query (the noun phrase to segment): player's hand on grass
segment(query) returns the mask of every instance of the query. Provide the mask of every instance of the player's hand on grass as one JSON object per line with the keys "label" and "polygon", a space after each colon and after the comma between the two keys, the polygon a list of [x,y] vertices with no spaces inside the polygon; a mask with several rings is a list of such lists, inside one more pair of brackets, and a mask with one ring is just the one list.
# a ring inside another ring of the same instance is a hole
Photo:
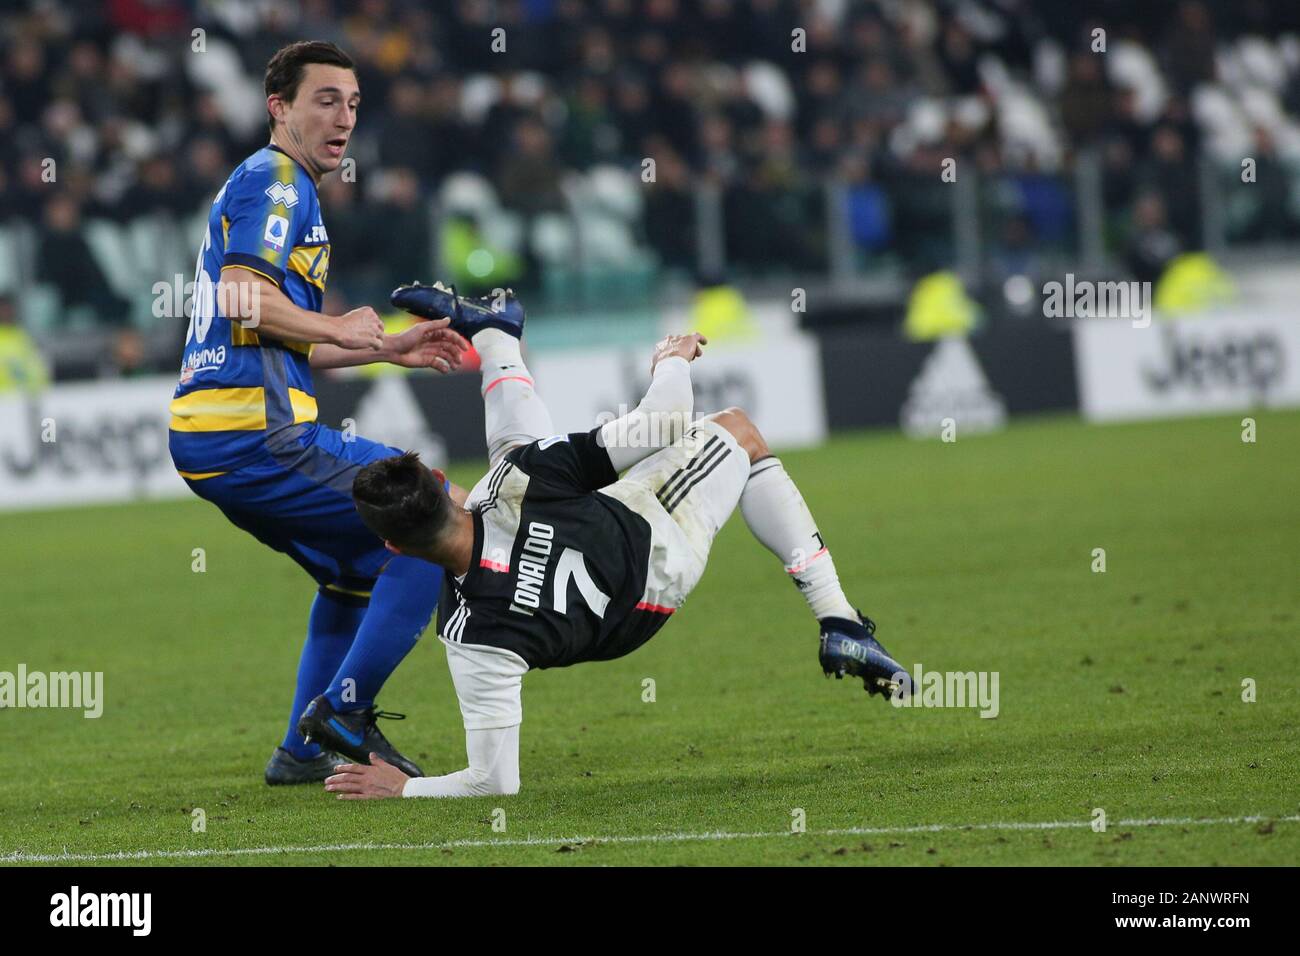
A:
{"label": "player's hand on grass", "polygon": [[408,368],[430,368],[442,372],[448,372],[460,366],[463,353],[469,348],[469,344],[462,336],[448,328],[450,319],[422,322],[401,333],[385,337],[385,345],[392,363]]}
{"label": "player's hand on grass", "polygon": [[371,765],[345,764],[336,767],[336,773],[325,780],[325,790],[337,793],[337,799],[350,800],[401,797],[405,783],[410,777],[375,754],[370,753]]}
{"label": "player's hand on grass", "polygon": [[651,366],[651,373],[662,360],[676,356],[683,357],[689,362],[700,356],[703,351],[703,346],[707,344],[708,338],[697,332],[684,335],[669,335],[656,344]]}
{"label": "player's hand on grass", "polygon": [[343,348],[355,350],[365,349],[380,350],[384,345],[384,324],[372,307],[360,307],[344,314],[338,318],[338,340],[336,344]]}

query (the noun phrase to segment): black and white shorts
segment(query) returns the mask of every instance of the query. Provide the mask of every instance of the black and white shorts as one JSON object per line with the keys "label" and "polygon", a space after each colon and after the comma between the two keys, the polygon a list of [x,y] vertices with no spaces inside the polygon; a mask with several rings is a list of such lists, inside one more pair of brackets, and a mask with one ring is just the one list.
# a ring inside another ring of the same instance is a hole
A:
{"label": "black and white shorts", "polygon": [[650,524],[652,539],[645,603],[666,609],[678,609],[703,574],[713,540],[736,507],[749,476],[750,464],[747,454],[731,433],[713,420],[703,420],[691,426],[677,443],[658,451],[631,468],[623,478],[599,491],[622,502]]}

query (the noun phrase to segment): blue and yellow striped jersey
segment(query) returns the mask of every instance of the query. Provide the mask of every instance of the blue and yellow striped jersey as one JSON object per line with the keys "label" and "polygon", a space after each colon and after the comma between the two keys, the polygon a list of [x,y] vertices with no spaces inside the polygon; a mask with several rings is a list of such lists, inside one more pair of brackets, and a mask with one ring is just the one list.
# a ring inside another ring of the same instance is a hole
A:
{"label": "blue and yellow striped jersey", "polygon": [[192,308],[178,384],[171,406],[170,443],[174,463],[183,474],[198,475],[234,469],[256,452],[269,432],[292,424],[316,421],[316,406],[309,363],[311,345],[259,336],[255,324],[225,317],[216,283],[236,284],[247,269],[275,283],[298,307],[320,312],[329,265],[330,249],[314,183],[306,171],[278,147],[268,144],[237,167],[213,202],[196,267]]}

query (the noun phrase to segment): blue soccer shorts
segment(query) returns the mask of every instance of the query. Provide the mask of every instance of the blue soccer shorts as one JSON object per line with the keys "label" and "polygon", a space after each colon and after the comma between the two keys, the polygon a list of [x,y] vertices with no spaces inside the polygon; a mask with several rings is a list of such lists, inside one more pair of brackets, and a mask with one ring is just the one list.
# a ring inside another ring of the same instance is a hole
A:
{"label": "blue soccer shorts", "polygon": [[323,587],[365,597],[391,555],[376,536],[364,526],[354,506],[350,488],[357,473],[370,462],[402,454],[401,450],[359,437],[345,438],[339,431],[314,423],[295,426],[269,436],[256,458],[240,468],[211,477],[185,480],[196,494],[218,506],[232,523],[268,546],[290,556]]}

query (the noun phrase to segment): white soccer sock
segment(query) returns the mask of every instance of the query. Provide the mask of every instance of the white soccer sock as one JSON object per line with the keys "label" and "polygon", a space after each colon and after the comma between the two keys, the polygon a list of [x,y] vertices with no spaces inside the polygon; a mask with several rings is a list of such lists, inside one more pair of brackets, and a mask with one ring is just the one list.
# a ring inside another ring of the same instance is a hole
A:
{"label": "white soccer sock", "polygon": [[754,464],[740,499],[740,506],[743,517],[754,536],[781,560],[817,619],[836,617],[855,621],[859,618],[842,591],[833,560],[818,531],[814,520],[800,492],[777,457],[767,457]]}
{"label": "white soccer sock", "polygon": [[487,441],[489,460],[494,463],[510,448],[554,435],[555,431],[548,408],[534,390],[533,378],[522,359],[519,340],[500,329],[486,328],[473,335],[472,343],[480,357]]}

